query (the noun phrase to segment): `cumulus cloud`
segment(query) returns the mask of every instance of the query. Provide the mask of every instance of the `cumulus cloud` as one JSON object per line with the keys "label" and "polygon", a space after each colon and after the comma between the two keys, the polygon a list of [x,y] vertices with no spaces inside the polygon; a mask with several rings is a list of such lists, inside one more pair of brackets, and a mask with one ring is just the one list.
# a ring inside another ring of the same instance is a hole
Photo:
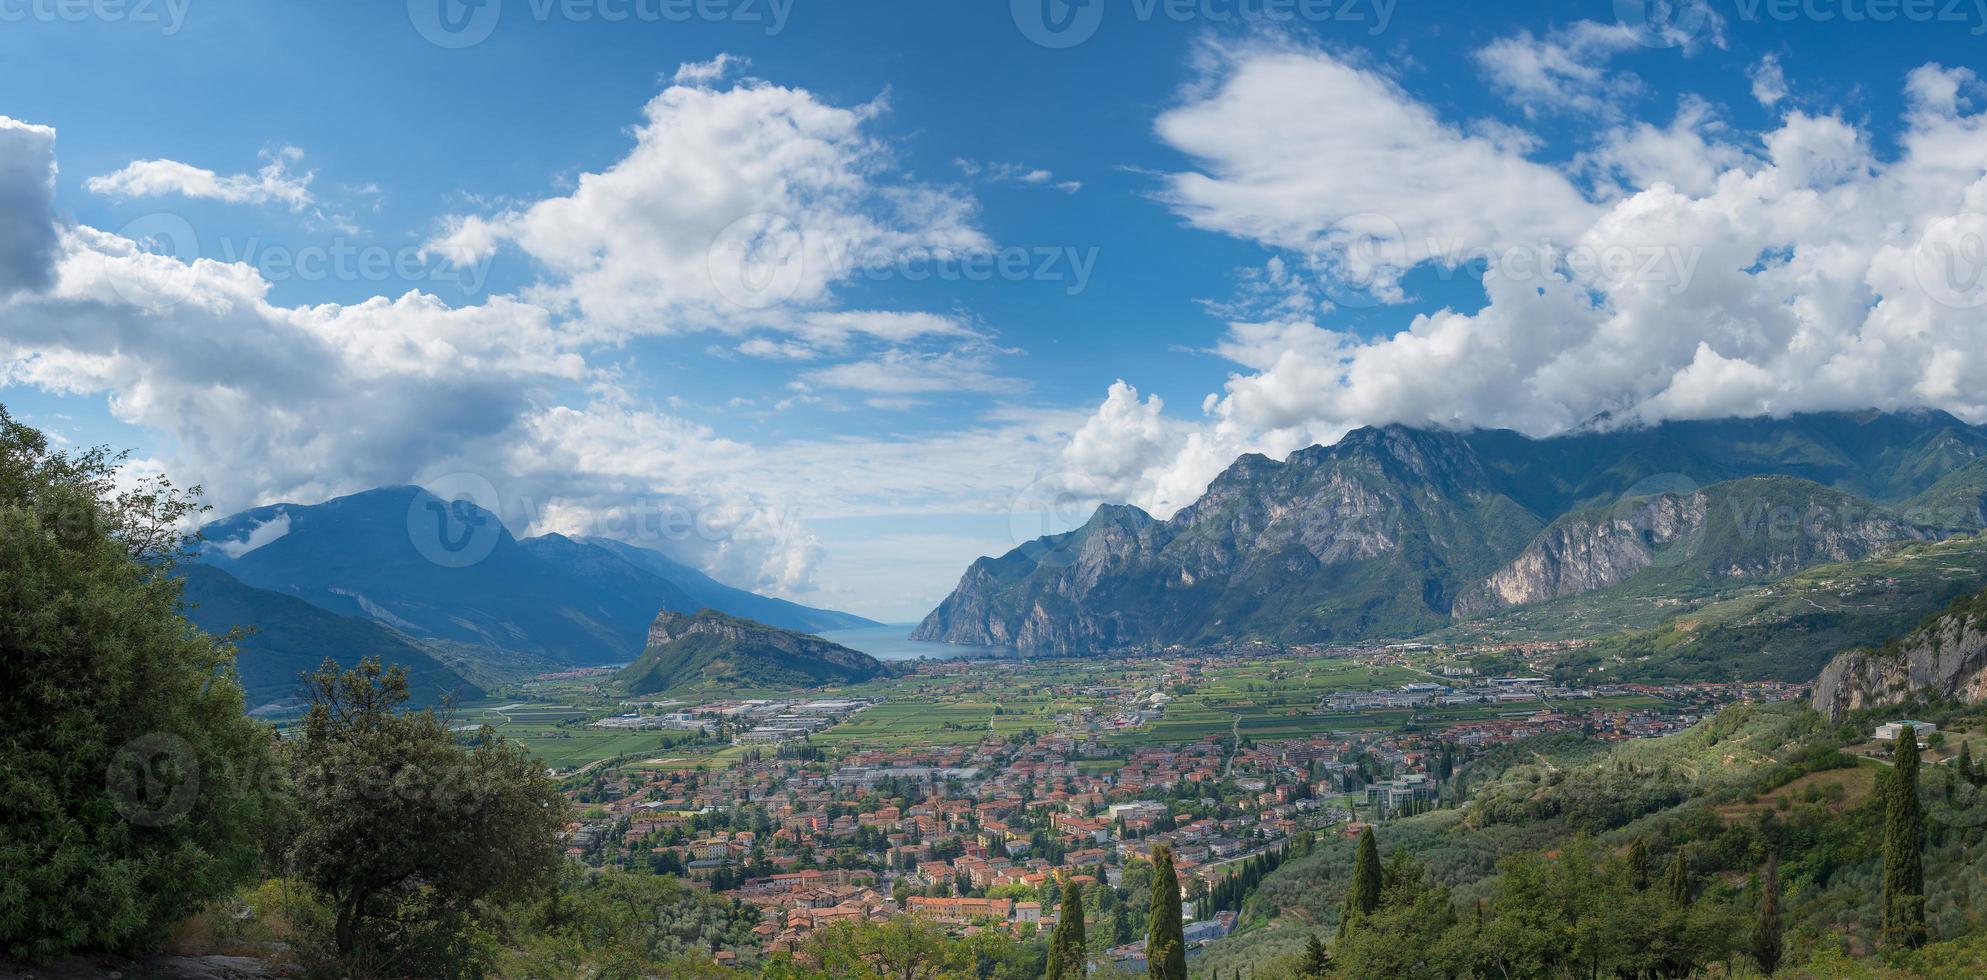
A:
{"label": "cumulus cloud", "polygon": [[[1471,142],[1390,83],[1321,52],[1282,48],[1230,56],[1161,123],[1161,136],[1202,161],[1201,170],[1171,178],[1173,205],[1193,223],[1259,241],[1317,277],[1372,278],[1371,270],[1305,262],[1300,249],[1343,232],[1344,212],[1359,205],[1397,213],[1407,241],[1391,274],[1442,261],[1440,248],[1416,247],[1415,238],[1447,232],[1475,242],[1523,244],[1511,228],[1540,237],[1533,247],[1488,250],[1482,307],[1412,313],[1395,331],[1362,336],[1307,316],[1233,322],[1216,350],[1238,368],[1203,404],[1203,418],[1166,429],[1155,405],[1118,386],[1064,454],[1072,473],[1164,514],[1186,502],[1242,451],[1280,455],[1369,423],[1499,426],[1552,434],[1608,412],[1625,422],[1838,409],[1934,407],[1987,422],[1987,396],[1957,380],[1987,367],[1979,326],[1987,292],[1987,115],[1973,111],[1971,72],[1927,64],[1906,81],[1909,106],[1895,156],[1879,160],[1866,131],[1838,117],[1788,112],[1771,131],[1739,138],[1689,102],[1668,129],[1621,128],[1578,167],[1623,182],[1589,202],[1571,177],[1516,156],[1525,141]],[[1309,90],[1340,96],[1308,105]]]}
{"label": "cumulus cloud", "polygon": [[[958,469],[934,469],[950,433],[876,448],[907,468],[897,478],[850,482],[844,443],[760,447],[734,441],[629,392],[616,365],[590,364],[589,354],[629,331],[696,329],[700,309],[707,327],[758,332],[818,359],[850,359],[818,383],[875,393],[1001,388],[985,332],[953,315],[840,308],[827,296],[842,269],[814,265],[793,295],[758,311],[722,305],[696,240],[752,214],[771,213],[806,231],[808,257],[877,244],[982,245],[967,223],[971,202],[907,183],[877,183],[886,154],[860,130],[881,106],[838,109],[800,91],[753,83],[721,92],[677,85],[655,102],[628,160],[582,179],[574,193],[505,214],[462,217],[435,246],[472,257],[512,243],[543,262],[548,274],[536,288],[456,307],[420,290],[344,304],[286,306],[271,301],[271,283],[252,265],[201,258],[181,246],[60,222],[54,207],[54,130],[0,119],[0,206],[10,219],[0,238],[0,383],[105,397],[111,416],[161,435],[172,451],[143,464],[204,487],[218,512],[283,501],[310,502],[375,486],[409,482],[442,487],[466,473],[494,486],[498,511],[520,534],[560,530],[613,535],[664,548],[730,582],[778,594],[804,596],[816,588],[822,546],[806,522],[895,485],[914,506],[995,506]],[[126,168],[95,183],[105,192],[292,202],[308,182],[266,169],[253,183],[177,166]],[[225,546],[244,553],[281,533],[274,523]],[[1019,439],[1046,458],[1055,439]],[[989,459],[996,436],[967,437]],[[624,284],[638,295],[623,301],[610,293]],[[654,537],[659,514],[674,531]]]}
{"label": "cumulus cloud", "polygon": [[1255,43],[1209,48],[1204,92],[1158,117],[1160,139],[1198,161],[1198,169],[1167,175],[1161,198],[1195,226],[1279,248],[1317,280],[1347,284],[1389,301],[1401,298],[1398,279],[1408,269],[1428,261],[1448,262],[1473,250],[1570,237],[1591,223],[1596,209],[1557,171],[1513,152],[1505,142],[1450,126],[1388,79],[1318,52]]}
{"label": "cumulus cloud", "polygon": [[1608,130],[1595,147],[1580,158],[1578,166],[1591,172],[1596,180],[1608,186],[1611,196],[1619,196],[1663,182],[1693,194],[1708,193],[1720,175],[1747,162],[1751,151],[1739,144],[1708,102],[1690,95],[1683,99],[1670,124],[1661,128],[1642,121]]}
{"label": "cumulus cloud", "polygon": [[254,174],[221,175],[215,171],[168,159],[136,161],[113,173],[88,178],[84,187],[94,193],[136,198],[170,196],[215,200],[237,204],[279,204],[298,212],[315,202],[310,189],[315,173],[292,174],[291,167],[301,161],[304,153],[292,145],[263,152],[264,165]]}
{"label": "cumulus cloud", "polygon": [[578,325],[603,338],[700,330],[787,329],[796,325],[795,312],[833,309],[836,287],[860,275],[887,275],[905,253],[984,250],[989,242],[973,225],[973,202],[943,189],[892,177],[888,148],[865,132],[867,124],[886,109],[881,100],[849,108],[828,104],[807,91],[750,79],[722,88],[713,85],[730,63],[722,60],[679,71],[679,80],[648,102],[629,154],[603,171],[581,175],[573,192],[501,214],[456,216],[430,245],[445,254],[478,257],[512,243],[550,273],[531,298],[574,315]]}

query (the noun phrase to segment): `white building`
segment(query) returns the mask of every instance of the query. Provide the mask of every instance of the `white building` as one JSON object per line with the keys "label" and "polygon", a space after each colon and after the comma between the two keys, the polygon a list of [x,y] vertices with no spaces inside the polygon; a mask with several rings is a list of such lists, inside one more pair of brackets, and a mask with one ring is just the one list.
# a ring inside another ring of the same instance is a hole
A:
{"label": "white building", "polygon": [[1925,746],[1927,736],[1938,730],[1935,724],[1918,721],[1904,720],[1885,723],[1876,729],[1874,737],[1880,741],[1894,742],[1904,727],[1909,726],[1913,728],[1918,742],[1921,747]]}

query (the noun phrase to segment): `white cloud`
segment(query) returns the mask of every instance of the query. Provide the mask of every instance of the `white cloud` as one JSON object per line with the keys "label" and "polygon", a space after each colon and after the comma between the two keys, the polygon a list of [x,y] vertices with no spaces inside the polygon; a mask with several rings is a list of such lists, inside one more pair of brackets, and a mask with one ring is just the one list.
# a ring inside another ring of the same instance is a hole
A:
{"label": "white cloud", "polygon": [[970,178],[979,178],[991,183],[1015,183],[1027,185],[1049,187],[1071,194],[1080,191],[1083,185],[1080,180],[1059,180],[1051,170],[1014,162],[997,161],[984,164],[959,157],[953,162]]}
{"label": "white cloud", "polygon": [[290,167],[302,159],[302,151],[293,146],[263,151],[264,165],[254,174],[219,175],[214,171],[167,159],[135,161],[115,172],[87,179],[84,187],[93,193],[131,197],[181,196],[240,204],[280,204],[298,212],[315,202],[310,189],[315,173],[292,174]]}
{"label": "white cloud", "polygon": [[1476,53],[1476,59],[1498,93],[1521,108],[1529,117],[1549,112],[1568,112],[1590,117],[1610,118],[1621,114],[1622,103],[1633,97],[1641,87],[1633,75],[1611,73],[1606,65],[1616,54],[1637,48],[1642,42],[1637,31],[1626,24],[1582,20],[1539,38],[1528,31],[1494,41]]}
{"label": "white cloud", "polygon": [[1643,121],[1611,130],[1603,135],[1598,145],[1578,161],[1581,168],[1591,170],[1601,182],[1622,182],[1612,188],[1616,196],[1663,182],[1693,194],[1708,193],[1720,175],[1749,161],[1747,150],[1729,141],[1730,133],[1709,104],[1700,98],[1686,96],[1669,126],[1659,128]]}
{"label": "white cloud", "polygon": [[[269,301],[271,286],[253,266],[174,254],[91,227],[59,224],[54,207],[54,130],[0,119],[0,202],[12,220],[0,238],[0,384],[104,397],[113,418],[148,429],[170,448],[142,465],[203,486],[219,513],[269,503],[314,501],[379,485],[438,482],[464,472],[491,481],[506,521],[521,533],[571,529],[643,540],[634,514],[692,514],[694,532],[653,541],[729,582],[804,599],[818,590],[822,545],[799,517],[898,507],[999,510],[999,490],[1052,456],[1059,441],[1036,420],[866,444],[840,440],[761,446],[735,441],[628,391],[619,364],[589,364],[590,352],[619,350],[590,342],[592,293],[554,273],[538,289],[455,307],[421,291],[345,304],[284,306]],[[722,93],[687,89],[665,97],[696,104],[635,152],[669,157],[649,177],[678,183],[644,189],[625,168],[583,178],[574,195],[512,214],[464,219],[451,229],[457,254],[485,253],[507,240],[561,235],[599,260],[563,266],[586,276],[639,275],[628,262],[663,227],[606,228],[588,245],[571,209],[668,199],[698,174],[723,184],[738,161],[682,160],[680,154],[749,134],[767,154],[739,183],[703,188],[733,204],[762,191],[827,214],[795,217],[804,227],[864,227],[863,240],[923,240],[906,226],[971,245],[978,235],[956,221],[970,204],[909,185],[870,184],[882,155],[856,132],[874,110],[825,107],[806,93],[758,85]],[[820,383],[873,393],[884,407],[905,407],[909,392],[1004,389],[986,333],[956,315],[840,308],[825,302],[790,304],[726,325],[810,359],[854,358]],[[246,551],[279,532],[267,526],[230,546]],[[1011,464],[982,479],[968,459]],[[778,139],[781,127],[841,137]],[[677,215],[718,215],[686,205]],[[884,219],[914,215],[903,228]]]}
{"label": "white cloud", "polygon": [[1451,127],[1388,80],[1316,51],[1253,44],[1209,49],[1210,74],[1195,97],[1158,117],[1157,132],[1166,143],[1197,160],[1200,169],[1167,176],[1162,198],[1194,225],[1285,250],[1294,267],[1369,291],[1380,300],[1400,301],[1399,278],[1409,267],[1470,252],[1569,237],[1593,221],[1595,208],[1556,171],[1512,152],[1505,143]]}
{"label": "white cloud", "polygon": [[1788,85],[1782,68],[1776,55],[1769,53],[1761,58],[1749,72],[1752,94],[1759,104],[1769,109],[1788,96]]}
{"label": "white cloud", "polygon": [[[1204,161],[1202,172],[1173,177],[1175,207],[1196,224],[1259,241],[1303,273],[1326,280],[1372,278],[1367,269],[1303,262],[1301,248],[1343,230],[1343,213],[1363,199],[1404,215],[1406,267],[1442,263],[1441,250],[1414,246],[1431,229],[1512,248],[1490,251],[1481,309],[1419,312],[1390,334],[1357,335],[1301,315],[1233,322],[1217,351],[1239,368],[1203,405],[1205,418],[1164,426],[1157,404],[1118,386],[1065,452],[1068,481],[1106,487],[1162,514],[1184,504],[1242,451],[1280,456],[1367,423],[1510,427],[1539,435],[1564,430],[1604,412],[1632,421],[1840,409],[1933,407],[1987,422],[1987,397],[1958,380],[1987,368],[1978,322],[1987,302],[1987,115],[1968,113],[1978,82],[1969,71],[1926,65],[1908,78],[1909,109],[1895,158],[1877,159],[1867,132],[1839,118],[1789,112],[1772,131],[1741,138],[1688,101],[1670,128],[1630,127],[1613,132],[1581,166],[1624,182],[1604,206],[1585,202],[1569,178],[1455,133],[1389,83],[1322,53],[1272,49],[1230,58],[1185,106],[1162,117],[1161,134]],[[1531,248],[1509,230],[1525,220],[1504,208],[1534,211]],[[1360,185],[1360,173],[1403,175],[1401,188]],[[1351,130],[1401,156],[1336,136]]]}
{"label": "white cloud", "polygon": [[288,534],[291,528],[291,521],[287,512],[279,512],[275,517],[254,526],[239,540],[224,540],[212,543],[215,549],[230,558],[236,558],[260,548]]}
{"label": "white cloud", "polygon": [[721,52],[710,60],[703,62],[687,62],[679,66],[672,76],[674,83],[692,85],[707,85],[720,80],[735,70],[739,70],[750,64],[750,59]]}
{"label": "white cloud", "polygon": [[579,326],[602,339],[699,330],[809,329],[805,312],[833,310],[838,285],[878,268],[888,272],[909,249],[978,250],[989,244],[972,223],[974,204],[945,190],[891,177],[890,153],[864,129],[885,107],[880,101],[849,108],[826,104],[810,92],[749,79],[725,89],[710,86],[720,73],[699,65],[648,103],[629,154],[601,172],[582,174],[572,193],[492,216],[457,216],[430,246],[474,259],[510,242],[538,261],[549,275],[530,298],[575,315]]}
{"label": "white cloud", "polygon": [[824,388],[855,390],[883,395],[927,394],[953,392],[1013,392],[1020,382],[1000,376],[994,368],[990,351],[982,348],[939,352],[923,352],[900,349],[892,349],[870,358],[843,363],[808,371],[802,376],[807,384]]}

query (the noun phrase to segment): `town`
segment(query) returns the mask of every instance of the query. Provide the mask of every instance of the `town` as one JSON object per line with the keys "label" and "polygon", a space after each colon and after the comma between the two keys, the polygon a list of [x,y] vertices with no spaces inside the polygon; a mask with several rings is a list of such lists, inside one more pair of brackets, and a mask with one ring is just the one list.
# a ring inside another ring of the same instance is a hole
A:
{"label": "town", "polygon": [[1253,877],[1327,834],[1357,835],[1365,826],[1459,802],[1459,771],[1488,750],[1534,736],[1571,732],[1603,740],[1652,737],[1682,730],[1727,702],[1784,700],[1804,694],[1804,685],[1765,682],[1569,687],[1536,675],[1480,675],[1394,647],[1314,659],[1221,651],[1106,664],[922,661],[909,676],[878,687],[796,695],[624,702],[589,727],[688,737],[655,759],[625,758],[567,775],[576,818],[566,829],[568,858],[594,867],[642,866],[758,908],[761,952],[794,951],[814,931],[836,922],[915,915],[963,935],[1002,929],[1021,936],[1053,928],[1060,890],[1073,881],[1097,889],[1114,961],[1142,970],[1142,937],[1124,906],[1149,887],[1152,849],[1168,845],[1180,876],[1192,948],[1227,934]]}

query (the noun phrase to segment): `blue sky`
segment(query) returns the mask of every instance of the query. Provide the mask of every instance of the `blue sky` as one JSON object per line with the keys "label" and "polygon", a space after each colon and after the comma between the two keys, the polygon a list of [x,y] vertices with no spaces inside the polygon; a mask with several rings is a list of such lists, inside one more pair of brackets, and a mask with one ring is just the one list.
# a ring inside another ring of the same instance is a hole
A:
{"label": "blue sky", "polygon": [[[40,0],[0,0],[0,110],[56,168],[51,198],[19,205],[21,219],[136,238],[188,228],[198,240],[162,246],[199,281],[121,290],[81,254],[120,246],[67,241],[46,280],[0,310],[0,403],[71,441],[131,447],[143,465],[204,483],[223,509],[473,474],[512,519],[540,530],[598,530],[614,512],[669,500],[708,518],[709,530],[665,544],[738,583],[888,619],[914,618],[944,594],[967,560],[1077,521],[1101,498],[1171,512],[1239,451],[1285,452],[1360,424],[1399,421],[1555,430],[1604,409],[1654,417],[1929,403],[1979,419],[1974,397],[1950,382],[1982,345],[1962,327],[1971,298],[1940,289],[1909,327],[1869,315],[1915,316],[1888,290],[1881,239],[1911,255],[1987,203],[1968,196],[1984,12],[1977,4],[1727,0],[1679,10],[1635,4],[1275,3],[713,1],[706,7],[627,0],[317,4],[181,0],[71,8]],[[686,283],[703,255],[677,237],[722,244],[736,221],[771,214],[835,249],[882,257],[879,274],[811,266],[793,294],[745,303]],[[1480,277],[1587,241],[1644,253],[1660,282],[1572,282],[1580,288],[1496,298]],[[1870,250],[1845,269],[1814,236],[1868,221]],[[1072,16],[1082,42],[1046,47],[1032,20]],[[919,258],[933,246],[1012,265],[1012,274]],[[83,307],[106,299],[138,311],[108,327]],[[417,29],[442,14],[471,23],[472,36]],[[732,159],[717,151],[748,133],[766,152]],[[1830,377],[1873,355],[1883,376]],[[1763,217],[1806,206],[1813,224]]]}

